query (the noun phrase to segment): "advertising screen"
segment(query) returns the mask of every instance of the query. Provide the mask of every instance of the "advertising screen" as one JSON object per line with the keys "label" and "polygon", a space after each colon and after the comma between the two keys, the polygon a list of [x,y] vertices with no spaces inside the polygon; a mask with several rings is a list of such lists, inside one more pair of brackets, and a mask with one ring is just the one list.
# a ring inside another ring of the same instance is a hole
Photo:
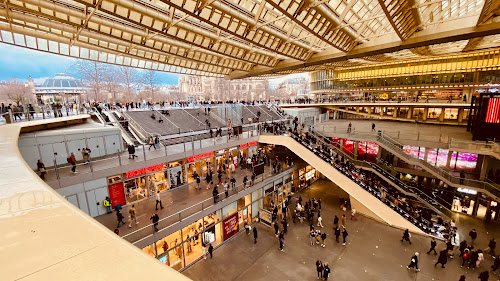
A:
{"label": "advertising screen", "polygon": [[353,153],[354,146],[354,142],[353,140],[343,139],[343,150],[344,152]]}
{"label": "advertising screen", "polygon": [[453,152],[452,155],[450,163],[450,168],[454,169],[465,170],[471,170],[475,169],[477,164],[478,154],[463,152]]}
{"label": "advertising screen", "polygon": [[360,141],[358,145],[358,155],[366,155],[370,157],[377,157],[379,149],[379,147],[376,143],[370,142],[366,142]]}
{"label": "advertising screen", "polygon": [[229,238],[238,232],[238,213],[236,213],[232,215],[223,220],[223,236],[224,240],[228,239]]}
{"label": "advertising screen", "polygon": [[121,204],[123,207],[126,203],[125,198],[124,188],[123,187],[123,182],[119,182],[121,183],[116,183],[108,186],[109,194],[110,198],[112,202],[112,208],[114,209],[116,204]]}
{"label": "advertising screen", "polygon": [[487,110],[485,120],[486,123],[500,123],[500,98],[489,98],[488,103]]}

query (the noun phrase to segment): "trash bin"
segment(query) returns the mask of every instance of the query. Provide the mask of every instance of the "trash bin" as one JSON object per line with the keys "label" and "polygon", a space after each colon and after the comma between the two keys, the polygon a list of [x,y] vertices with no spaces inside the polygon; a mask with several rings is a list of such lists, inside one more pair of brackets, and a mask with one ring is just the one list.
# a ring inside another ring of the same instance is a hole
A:
{"label": "trash bin", "polygon": [[8,123],[12,123],[12,116],[10,112],[8,112],[4,114],[3,116],[5,119],[7,124]]}

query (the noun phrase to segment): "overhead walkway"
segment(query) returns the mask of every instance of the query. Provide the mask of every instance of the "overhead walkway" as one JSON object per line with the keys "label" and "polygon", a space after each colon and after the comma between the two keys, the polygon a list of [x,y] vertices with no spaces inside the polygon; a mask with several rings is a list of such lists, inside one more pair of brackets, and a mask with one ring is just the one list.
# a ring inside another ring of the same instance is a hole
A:
{"label": "overhead walkway", "polygon": [[351,205],[361,213],[386,223],[392,226],[408,229],[413,232],[420,233],[428,233],[429,231],[425,226],[414,220],[407,214],[393,205],[390,207],[381,201],[371,193],[352,180],[339,170],[318,156],[308,148],[295,140],[291,136],[273,135],[261,135],[258,142],[277,145],[281,145],[286,147],[294,153],[312,166],[350,195],[351,201]]}
{"label": "overhead walkway", "polygon": [[104,280],[109,278],[136,281],[146,278],[156,280],[191,280],[181,274],[156,260],[127,242],[71,204],[45,183],[31,169],[23,159],[19,151],[17,143],[20,132],[32,131],[38,128],[46,128],[79,121],[91,117],[88,115],[77,116],[18,123],[0,126],[0,151],[3,159],[0,163],[0,218],[2,248],[0,259],[2,266],[2,280]]}

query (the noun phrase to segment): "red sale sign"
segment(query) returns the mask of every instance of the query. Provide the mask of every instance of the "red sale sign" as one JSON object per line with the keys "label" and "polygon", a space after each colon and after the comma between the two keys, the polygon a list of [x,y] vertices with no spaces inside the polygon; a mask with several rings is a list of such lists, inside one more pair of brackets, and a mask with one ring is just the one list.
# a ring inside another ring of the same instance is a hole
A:
{"label": "red sale sign", "polygon": [[236,213],[223,220],[223,236],[224,240],[228,239],[229,238],[238,232],[238,213]]}
{"label": "red sale sign", "polygon": [[110,198],[112,202],[112,208],[114,209],[116,204],[121,204],[122,206],[126,205],[126,203],[124,191],[123,186],[123,182],[119,182],[121,183],[116,183],[108,186],[109,194]]}

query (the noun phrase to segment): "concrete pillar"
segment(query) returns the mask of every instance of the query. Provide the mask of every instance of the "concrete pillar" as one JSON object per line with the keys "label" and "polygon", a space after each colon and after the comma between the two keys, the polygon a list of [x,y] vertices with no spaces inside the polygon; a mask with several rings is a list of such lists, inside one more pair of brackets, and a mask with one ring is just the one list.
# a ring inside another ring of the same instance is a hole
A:
{"label": "concrete pillar", "polygon": [[440,122],[444,122],[445,110],[445,108],[443,107],[440,114],[439,119]]}
{"label": "concrete pillar", "polygon": [[482,193],[478,192],[474,200],[475,200],[474,203],[472,215],[475,216],[477,216],[477,213],[479,205],[479,199],[481,195],[481,194]]}
{"label": "concrete pillar", "polygon": [[382,148],[379,146],[377,157],[377,163],[379,163],[381,158],[382,152]]}
{"label": "concrete pillar", "polygon": [[380,116],[384,116],[384,110],[383,109],[387,107],[382,108],[381,106],[380,108]]}
{"label": "concrete pillar", "polygon": [[358,149],[359,141],[355,141],[354,144],[354,146],[353,151],[356,158],[357,158],[358,154]]}
{"label": "concrete pillar", "polygon": [[356,112],[358,112],[359,113],[361,109],[361,107],[359,106],[357,107],[356,108]]}
{"label": "concrete pillar", "polygon": [[412,117],[413,111],[413,107],[409,107],[407,115],[407,119],[411,119]]}
{"label": "concrete pillar", "polygon": [[491,156],[485,155],[483,157],[483,162],[481,166],[480,174],[480,178],[479,179],[483,181],[486,177],[487,175],[487,171],[489,167],[490,157]]}
{"label": "concrete pillar", "polygon": [[460,124],[463,120],[464,110],[463,108],[460,108],[459,107],[457,120]]}
{"label": "concrete pillar", "polygon": [[368,115],[371,115],[373,113],[372,108],[373,107],[368,107]]}
{"label": "concrete pillar", "polygon": [[452,157],[452,153],[451,149],[448,153],[447,161],[446,166],[447,168],[451,168],[450,165],[450,164]]}
{"label": "concrete pillar", "polygon": [[[425,148],[425,152],[423,161],[427,162],[428,156],[428,148]],[[419,153],[420,155],[420,150]]]}
{"label": "concrete pillar", "polygon": [[427,120],[428,112],[428,107],[425,107],[424,110],[423,115],[423,119],[422,117],[423,121],[425,121]]}
{"label": "concrete pillar", "polygon": [[393,117],[396,118],[398,117],[399,111],[399,107],[395,107],[393,113]]}
{"label": "concrete pillar", "polygon": [[393,160],[393,164],[392,164],[395,168],[397,165],[398,161],[398,157],[396,156],[394,156]]}

